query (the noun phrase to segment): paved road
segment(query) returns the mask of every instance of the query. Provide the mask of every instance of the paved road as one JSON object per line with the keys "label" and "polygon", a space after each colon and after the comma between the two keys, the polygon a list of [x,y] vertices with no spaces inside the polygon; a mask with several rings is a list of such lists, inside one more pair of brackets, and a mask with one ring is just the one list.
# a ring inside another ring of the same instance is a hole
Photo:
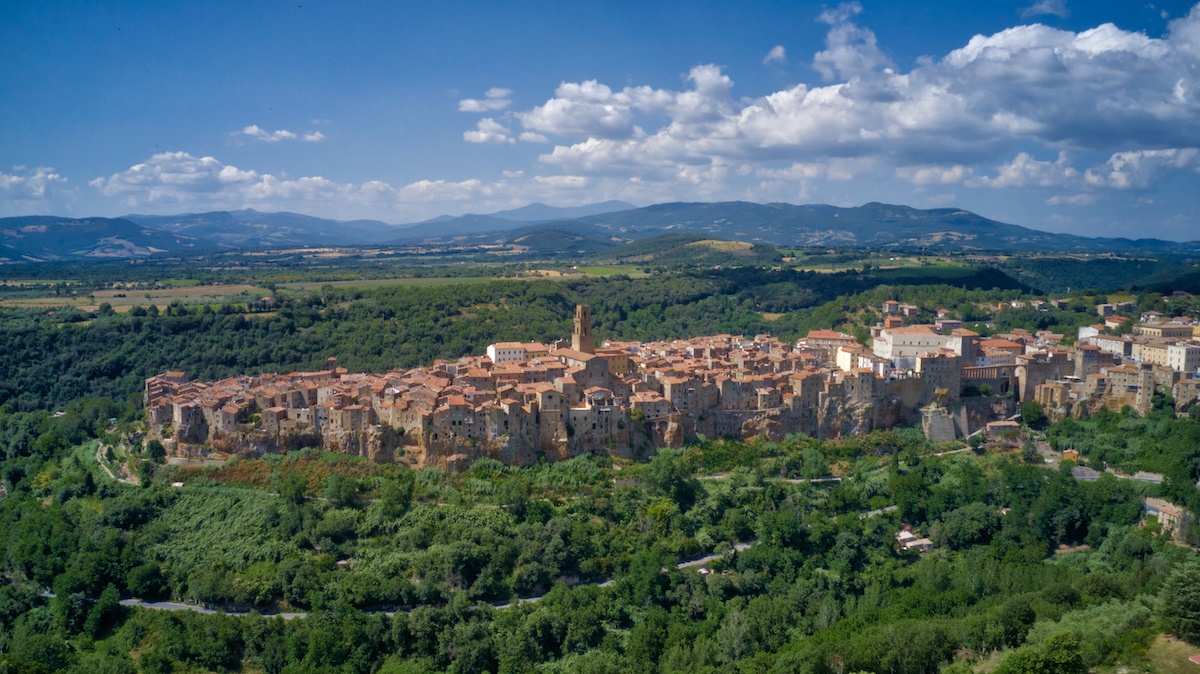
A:
{"label": "paved road", "polygon": [[[134,598],[121,600],[120,605],[128,607],[137,607],[156,610],[181,611],[185,610],[208,615],[223,614],[233,616],[249,616],[251,612],[234,612],[212,609],[192,604],[173,602],[152,602]],[[286,620],[307,617],[307,613],[300,612],[286,613],[262,614],[266,617],[280,617]],[[387,615],[393,615],[390,611]]]}
{"label": "paved road", "polygon": [[[726,557],[728,553],[722,554],[713,554],[694,560],[678,563],[675,568],[692,568],[705,566],[713,562]],[[750,547],[755,543],[752,542],[748,543],[739,543],[734,546],[734,551],[739,552],[744,551]]]}
{"label": "paved road", "polygon": [[[249,616],[251,612],[224,611],[186,603],[144,601],[136,598],[120,600],[122,606],[143,608],[152,610],[187,611],[210,615],[219,613],[232,616]],[[726,556],[727,554],[712,554],[698,559],[677,563],[676,568],[693,568],[705,566]],[[523,604],[536,603],[546,595],[539,595],[534,597],[522,598],[510,602],[491,604],[492,609],[502,610]],[[279,617],[285,620],[300,619],[306,618],[308,614],[304,612],[285,612],[272,614],[260,614],[266,617]],[[744,551],[755,543],[737,543],[733,548],[737,552]],[[615,583],[612,578],[596,584],[599,587],[607,587]],[[396,611],[373,612],[381,613],[390,617],[396,615]],[[45,592],[42,596],[53,597],[53,593]]]}
{"label": "paved road", "polygon": [[[763,479],[783,481],[794,484],[813,483],[840,483],[844,478],[837,476],[826,476],[812,479],[802,478],[785,478],[768,476]],[[726,472],[722,472],[709,475],[698,476],[697,479],[702,480],[722,480],[730,478],[730,473]]]}
{"label": "paved road", "polygon": [[863,519],[875,517],[883,514],[898,511],[898,505],[891,505],[883,508],[867,511],[859,514],[859,518]]}
{"label": "paved road", "polygon": [[964,452],[970,451],[973,449],[970,446],[957,449],[934,453],[933,456],[944,456]]}

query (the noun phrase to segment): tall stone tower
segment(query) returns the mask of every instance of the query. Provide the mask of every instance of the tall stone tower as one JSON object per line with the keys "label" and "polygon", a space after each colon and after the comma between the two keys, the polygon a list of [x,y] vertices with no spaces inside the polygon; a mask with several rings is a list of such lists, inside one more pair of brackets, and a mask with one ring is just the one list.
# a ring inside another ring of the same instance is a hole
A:
{"label": "tall stone tower", "polygon": [[592,329],[590,305],[577,305],[574,320],[574,328],[572,336],[572,348],[583,353],[595,353],[595,342]]}

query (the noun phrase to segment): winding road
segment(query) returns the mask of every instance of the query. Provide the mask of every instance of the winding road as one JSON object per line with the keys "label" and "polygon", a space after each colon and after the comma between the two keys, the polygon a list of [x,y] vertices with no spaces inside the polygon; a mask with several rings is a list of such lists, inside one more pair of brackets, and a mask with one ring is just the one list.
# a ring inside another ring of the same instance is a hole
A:
{"label": "winding road", "polygon": [[[154,610],[177,611],[189,611],[209,615],[221,614],[233,616],[250,616],[253,612],[243,612],[225,611],[187,603],[165,601],[157,602],[131,598],[121,600],[119,605]],[[680,562],[675,565],[677,569],[703,567],[727,556],[729,553],[711,554],[697,559]],[[538,602],[546,595],[545,594],[527,598],[519,598],[514,601],[489,605],[497,610],[508,609],[519,605]],[[277,617],[287,620],[307,618],[308,612],[280,612],[282,613],[258,614],[268,618]],[[734,552],[741,552],[752,546],[754,542],[736,544],[733,548]],[[407,611],[377,611],[372,613],[393,616],[397,613],[407,613]],[[599,587],[608,587],[614,583],[613,578],[596,584]],[[42,596],[53,597],[53,593],[45,592]]]}

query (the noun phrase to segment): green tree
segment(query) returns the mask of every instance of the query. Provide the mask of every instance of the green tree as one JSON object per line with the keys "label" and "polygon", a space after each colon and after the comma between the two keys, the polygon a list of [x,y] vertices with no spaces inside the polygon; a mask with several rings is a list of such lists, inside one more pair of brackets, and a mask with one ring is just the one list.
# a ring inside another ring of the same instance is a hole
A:
{"label": "green tree", "polygon": [[994,670],[995,674],[1086,674],[1087,668],[1083,661],[1078,634],[1073,631],[1062,631],[1050,637],[1038,647],[1028,646],[1014,651],[1003,659],[998,667]]}
{"label": "green tree", "polygon": [[1044,430],[1049,424],[1049,419],[1042,405],[1033,399],[1020,404],[1019,410],[1022,420],[1028,427],[1034,430]]}
{"label": "green tree", "polygon": [[101,594],[96,603],[89,612],[84,624],[84,632],[95,639],[101,637],[114,627],[122,618],[124,614],[124,609],[119,603],[120,597],[117,589],[111,582]]}
{"label": "green tree", "polygon": [[1176,567],[1166,581],[1159,595],[1159,607],[1163,626],[1179,637],[1193,644],[1200,644],[1200,563],[1192,561]]}

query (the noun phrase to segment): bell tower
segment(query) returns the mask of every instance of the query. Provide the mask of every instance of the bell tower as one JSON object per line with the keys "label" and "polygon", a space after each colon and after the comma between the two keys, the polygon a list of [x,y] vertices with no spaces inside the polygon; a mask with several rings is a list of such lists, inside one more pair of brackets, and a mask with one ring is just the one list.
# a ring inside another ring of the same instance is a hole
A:
{"label": "bell tower", "polygon": [[595,353],[595,343],[592,328],[590,305],[577,305],[574,320],[574,328],[572,336],[572,349],[585,353]]}

